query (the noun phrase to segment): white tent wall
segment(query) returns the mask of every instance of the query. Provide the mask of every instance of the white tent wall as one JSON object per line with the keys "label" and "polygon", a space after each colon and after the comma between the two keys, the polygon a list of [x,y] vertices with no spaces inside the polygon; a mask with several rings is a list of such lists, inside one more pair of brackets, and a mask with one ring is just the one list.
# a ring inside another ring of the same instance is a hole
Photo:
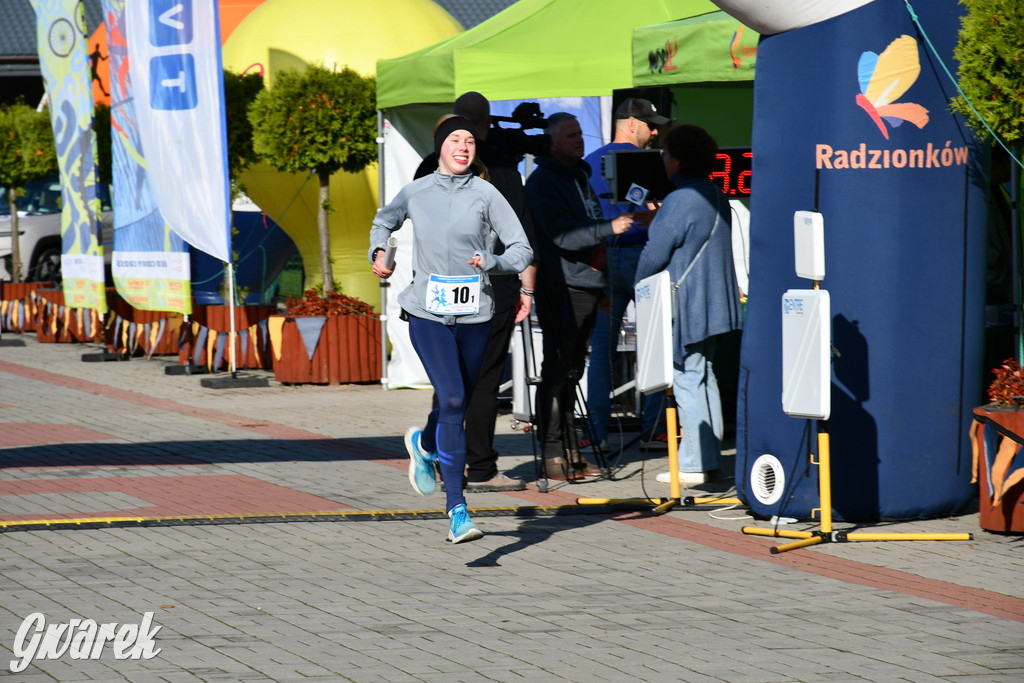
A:
{"label": "white tent wall", "polygon": [[[384,204],[393,199],[402,188],[411,181],[422,158],[433,149],[432,128],[442,115],[451,111],[451,105],[413,104],[387,110],[384,114],[383,137],[383,162],[381,196]],[[391,278],[386,297],[387,333],[391,345],[390,358],[383,359],[386,367],[385,388],[430,388],[429,380],[409,340],[407,323],[400,319],[401,310],[396,297],[412,279],[412,250],[414,227],[408,220],[396,234],[399,241],[395,271]],[[610,97],[572,97],[529,100],[538,102],[545,116],[561,111],[572,113],[579,119],[586,142],[586,154],[606,143],[610,124]],[[492,116],[510,116],[521,100],[491,102]],[[541,130],[529,130],[528,134],[541,134]],[[502,123],[502,127],[516,127],[515,124]],[[521,164],[520,170],[525,176],[526,170]]]}
{"label": "white tent wall", "polygon": [[[417,149],[428,149],[433,145],[429,138],[433,125],[439,117],[451,109],[442,105],[411,105],[390,110],[384,119],[383,130],[383,158],[380,196],[383,204],[390,202],[404,185],[411,181],[423,155]],[[408,324],[400,319],[401,309],[397,302],[397,296],[412,278],[412,249],[414,228],[410,220],[397,233],[399,244],[395,259],[396,265],[394,274],[389,279],[383,308],[387,315],[386,334],[391,346],[390,358],[383,358],[383,365],[387,370],[383,379],[384,388],[430,388],[430,382],[409,340]]]}

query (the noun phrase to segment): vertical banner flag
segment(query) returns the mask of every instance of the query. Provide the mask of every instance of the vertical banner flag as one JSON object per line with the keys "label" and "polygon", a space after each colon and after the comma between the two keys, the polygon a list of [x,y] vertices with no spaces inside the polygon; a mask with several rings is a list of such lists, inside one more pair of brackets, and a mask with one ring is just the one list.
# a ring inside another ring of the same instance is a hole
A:
{"label": "vertical banner flag", "polygon": [[112,271],[115,287],[122,298],[137,309],[191,313],[190,259],[187,245],[171,228],[159,210],[147,175],[145,154],[141,143],[133,90],[124,25],[125,0],[103,0],[103,15],[107,26],[110,73],[111,126],[113,170],[114,246]]}
{"label": "vertical banner flag", "polygon": [[191,245],[225,262],[230,261],[230,192],[227,167],[223,80],[217,0],[135,0],[125,3],[124,27],[139,135],[157,205],[172,229]]}
{"label": "vertical banner flag", "polygon": [[83,5],[75,0],[31,0],[36,14],[39,60],[49,99],[49,109],[57,150],[63,202],[61,222],[62,248],[61,262],[65,303],[68,307],[96,309],[101,314],[106,312],[104,265],[100,229],[100,203],[95,166],[96,144],[92,123],[93,111],[90,70],[85,41],[86,28]]}

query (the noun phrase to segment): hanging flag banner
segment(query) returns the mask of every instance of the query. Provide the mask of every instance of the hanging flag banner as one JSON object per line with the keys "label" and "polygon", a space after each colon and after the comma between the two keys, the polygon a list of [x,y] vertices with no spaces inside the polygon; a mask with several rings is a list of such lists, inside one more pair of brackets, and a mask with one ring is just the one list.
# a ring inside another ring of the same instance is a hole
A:
{"label": "hanging flag banner", "polygon": [[62,192],[62,215],[61,219],[62,253],[61,263],[65,304],[72,308],[89,308],[106,313],[104,265],[100,232],[101,218],[96,171],[96,143],[93,128],[93,103],[90,72],[85,40],[86,29],[83,5],[75,0],[31,0],[37,19],[37,38],[40,66],[49,100],[49,110],[55,138]]}
{"label": "hanging flag banner", "polygon": [[191,245],[223,261],[230,261],[230,193],[227,166],[222,64],[217,0],[137,0],[125,3],[124,30],[139,134],[151,184],[161,213],[176,233]]}
{"label": "hanging flag banner", "polygon": [[111,262],[114,283],[119,295],[136,309],[191,313],[190,259],[187,245],[165,220],[157,205],[147,172],[136,112],[124,22],[125,0],[103,0],[103,13],[108,32],[107,43],[109,52],[110,80],[114,231],[114,250]]}
{"label": "hanging flag banner", "polygon": [[327,317],[317,317],[298,317],[294,318],[295,322],[307,353],[308,358],[311,362],[317,346]]}

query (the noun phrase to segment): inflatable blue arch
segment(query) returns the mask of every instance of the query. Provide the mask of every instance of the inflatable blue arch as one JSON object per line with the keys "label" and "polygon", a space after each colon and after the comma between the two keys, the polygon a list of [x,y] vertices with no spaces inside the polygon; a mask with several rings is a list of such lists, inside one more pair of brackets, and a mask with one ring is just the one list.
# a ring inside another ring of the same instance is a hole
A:
{"label": "inflatable blue arch", "polygon": [[[849,521],[922,518],[961,511],[971,500],[970,408],[982,402],[982,367],[987,155],[968,128],[947,108],[956,88],[927,42],[955,74],[953,52],[962,9],[954,2],[919,2],[920,31],[902,1],[880,0],[817,24],[763,38],[759,46],[754,108],[750,294],[742,347],[738,405],[736,479],[740,496],[756,514],[809,518],[819,502],[817,472],[808,455],[817,450],[813,423],[786,415],[782,409],[781,297],[787,289],[810,287],[794,273],[793,213],[816,208],[824,216],[827,275],[821,284],[831,295],[833,356],[830,431],[834,517]],[[761,491],[765,475],[780,488]]]}

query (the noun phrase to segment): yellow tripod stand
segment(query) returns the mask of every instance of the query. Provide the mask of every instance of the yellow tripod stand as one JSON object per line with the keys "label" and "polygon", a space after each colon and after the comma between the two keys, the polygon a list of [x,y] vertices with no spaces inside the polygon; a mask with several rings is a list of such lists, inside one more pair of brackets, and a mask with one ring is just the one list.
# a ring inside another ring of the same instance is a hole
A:
{"label": "yellow tripod stand", "polygon": [[678,439],[673,437],[679,433],[677,412],[671,386],[666,389],[666,420],[667,434],[673,436],[668,439],[668,464],[670,476],[670,497],[657,499],[645,498],[612,499],[608,498],[577,498],[577,505],[596,505],[614,507],[634,507],[649,508],[656,514],[663,514],[678,506],[692,507],[698,505],[734,505],[743,503],[737,498],[709,497],[682,497],[679,478],[678,455]]}
{"label": "yellow tripod stand", "polygon": [[828,542],[868,541],[915,540],[972,540],[972,533],[882,533],[847,531],[834,531],[832,526],[831,480],[828,422],[818,422],[818,462],[819,472],[819,510],[821,521],[820,530],[815,532],[790,530],[770,529],[755,527],[743,527],[742,531],[746,534],[801,539],[771,548],[770,553],[776,554],[790,550]]}

